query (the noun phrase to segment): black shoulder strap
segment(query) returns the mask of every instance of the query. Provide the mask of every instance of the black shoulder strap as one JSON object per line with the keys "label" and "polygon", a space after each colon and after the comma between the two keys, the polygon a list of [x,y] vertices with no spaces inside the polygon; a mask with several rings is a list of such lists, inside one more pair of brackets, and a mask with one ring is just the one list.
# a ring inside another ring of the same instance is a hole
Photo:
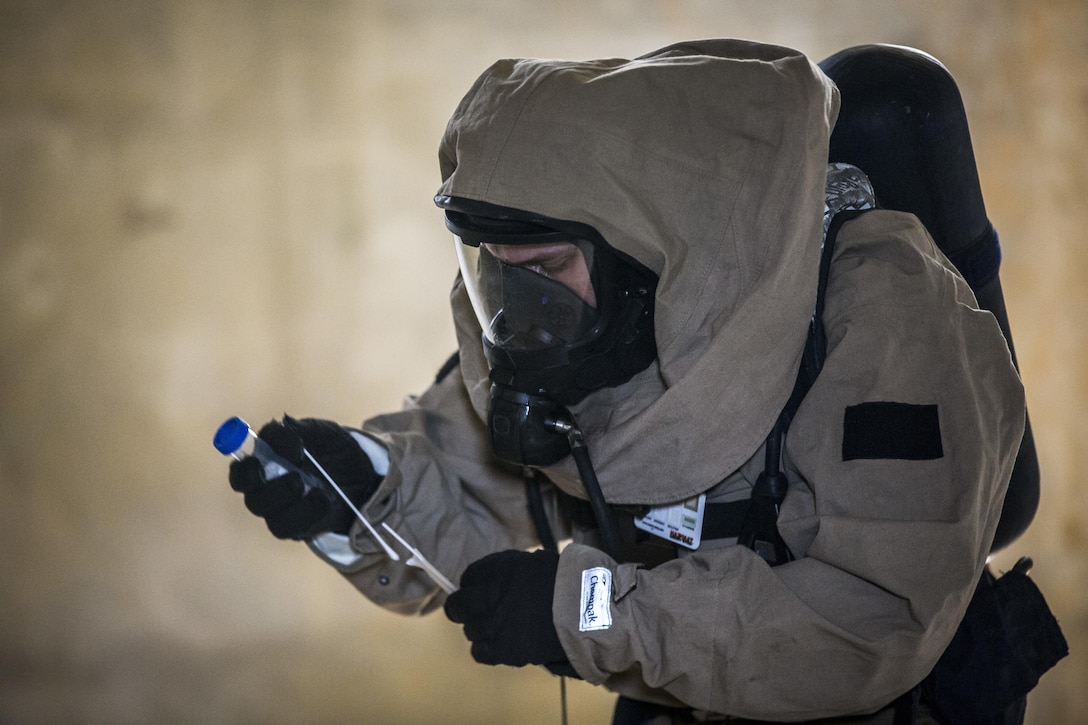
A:
{"label": "black shoulder strap", "polygon": [[825,359],[827,342],[823,319],[829,274],[837,235],[843,224],[863,214],[869,210],[845,210],[836,214],[832,219],[822,246],[816,300],[807,338],[793,391],[779,418],[785,422],[779,433],[784,434],[801,402],[810,389],[821,370]]}
{"label": "black shoulder strap", "polygon": [[[793,558],[777,530],[778,511],[788,489],[788,482],[780,467],[783,440],[797,410],[821,371],[826,355],[826,336],[823,321],[826,293],[836,236],[844,223],[859,216],[865,211],[846,210],[836,214],[830,224],[822,246],[816,300],[808,334],[797,376],[790,396],[766,441],[764,470],[755,483],[750,500],[721,506],[747,505],[737,538],[740,544],[753,549],[772,566],[786,562]],[[735,512],[716,511],[708,504],[707,519],[716,514],[723,519],[736,519]],[[714,534],[722,534],[717,525],[710,524]],[[704,531],[708,524],[704,520]]]}

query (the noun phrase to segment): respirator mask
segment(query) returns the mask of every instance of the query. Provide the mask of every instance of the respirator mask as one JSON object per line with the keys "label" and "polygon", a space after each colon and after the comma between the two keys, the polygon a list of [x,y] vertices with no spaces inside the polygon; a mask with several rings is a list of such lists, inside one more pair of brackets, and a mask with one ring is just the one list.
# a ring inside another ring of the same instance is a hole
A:
{"label": "respirator mask", "polygon": [[610,247],[592,227],[581,223],[552,219],[522,211],[455,197],[438,196],[435,203],[445,210],[446,224],[454,236],[463,282],[483,332],[482,339],[492,383],[488,408],[488,426],[493,450],[499,458],[519,465],[548,466],[570,454],[570,443],[562,430],[573,421],[567,408],[597,389],[620,385],[650,365],[656,356],[653,326],[653,302],[657,279],[645,266]]}

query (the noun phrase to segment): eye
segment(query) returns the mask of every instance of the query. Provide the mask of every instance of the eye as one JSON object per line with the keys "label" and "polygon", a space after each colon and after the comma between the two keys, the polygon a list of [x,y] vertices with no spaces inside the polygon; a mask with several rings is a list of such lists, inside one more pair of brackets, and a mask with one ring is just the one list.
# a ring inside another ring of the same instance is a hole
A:
{"label": "eye", "polygon": [[549,277],[560,277],[560,275],[568,273],[575,269],[579,269],[582,264],[582,256],[579,250],[575,246],[560,252],[535,261],[541,272]]}
{"label": "eye", "polygon": [[549,277],[555,277],[560,276],[571,269],[576,260],[577,250],[553,256],[539,261],[537,272]]}

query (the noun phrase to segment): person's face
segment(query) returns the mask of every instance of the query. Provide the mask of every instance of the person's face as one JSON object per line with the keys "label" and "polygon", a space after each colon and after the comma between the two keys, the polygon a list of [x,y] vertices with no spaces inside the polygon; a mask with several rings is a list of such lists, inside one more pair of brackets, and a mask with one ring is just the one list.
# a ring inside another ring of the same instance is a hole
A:
{"label": "person's face", "polygon": [[562,284],[580,297],[587,304],[596,309],[597,302],[588,267],[582,252],[577,246],[569,242],[551,242],[542,244],[512,245],[482,244],[487,252],[505,264],[523,268]]}

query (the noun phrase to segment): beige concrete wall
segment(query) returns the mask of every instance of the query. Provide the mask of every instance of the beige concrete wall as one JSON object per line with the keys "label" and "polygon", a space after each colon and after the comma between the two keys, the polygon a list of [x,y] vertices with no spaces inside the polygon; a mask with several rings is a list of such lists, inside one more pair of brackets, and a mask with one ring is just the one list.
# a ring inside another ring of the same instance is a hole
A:
{"label": "beige concrete wall", "polygon": [[[1032,723],[1079,723],[1088,712],[1087,514],[1083,483],[1088,464],[1088,283],[1088,153],[1088,10],[1082,0],[834,2],[693,1],[425,2],[421,0],[221,2],[0,0],[0,722],[379,722],[559,722],[558,682],[542,673],[473,665],[459,631],[439,616],[416,622],[377,611],[300,546],[274,540],[226,486],[224,462],[209,446],[218,421],[237,412],[259,422],[285,411],[352,422],[399,405],[402,394],[420,390],[454,344],[444,300],[456,263],[431,197],[437,183],[436,144],[447,117],[475,76],[497,56],[627,56],[692,37],[739,36],[792,45],[820,58],[851,44],[880,41],[915,45],[942,58],[962,84],[990,216],[1003,235],[1005,287],[1039,446],[1045,489],[1037,524],[997,564],[1031,553],[1037,561],[1036,577],[1069,635],[1075,653],[1044,679],[1028,711]],[[606,722],[610,698],[581,683],[570,684],[572,723]]]}

